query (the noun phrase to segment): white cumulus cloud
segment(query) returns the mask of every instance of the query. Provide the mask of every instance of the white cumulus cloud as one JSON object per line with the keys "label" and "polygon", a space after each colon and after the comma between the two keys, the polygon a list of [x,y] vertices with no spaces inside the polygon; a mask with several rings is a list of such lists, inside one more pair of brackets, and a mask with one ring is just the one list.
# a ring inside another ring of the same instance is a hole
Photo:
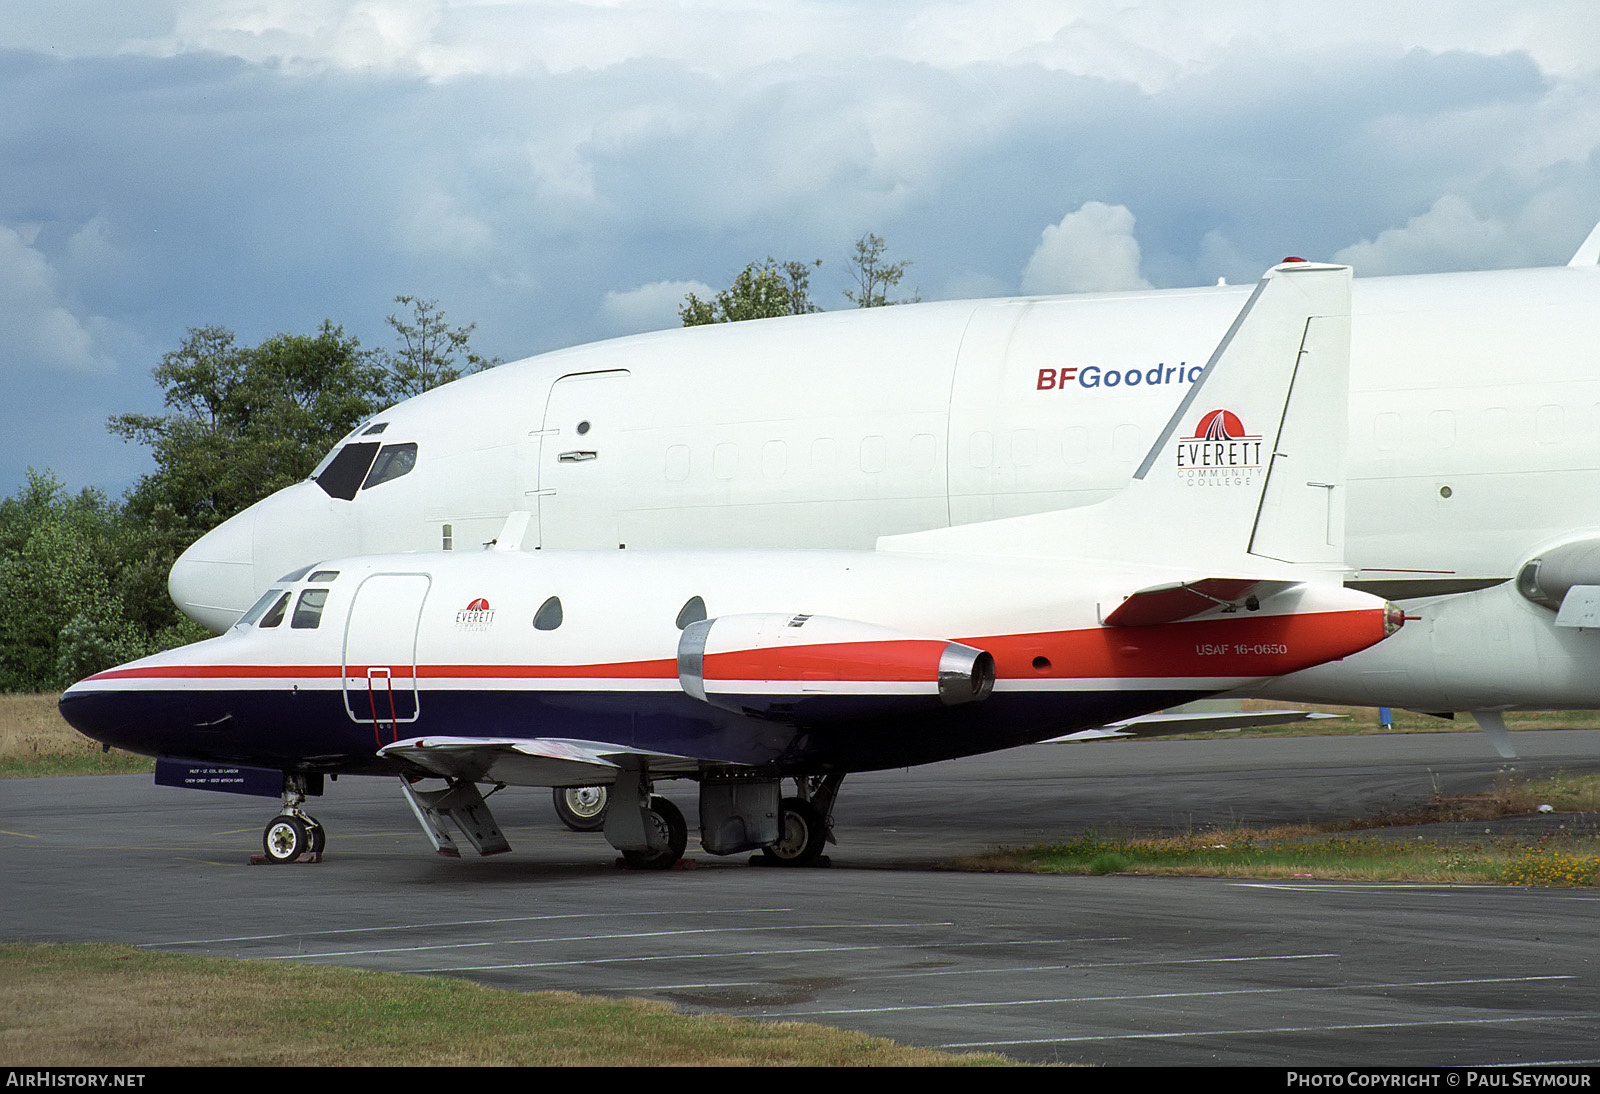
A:
{"label": "white cumulus cloud", "polygon": [[1333,260],[1351,265],[1359,275],[1385,275],[1511,267],[1529,264],[1528,254],[1502,221],[1479,217],[1466,199],[1456,195],[1445,195],[1427,211],[1409,219],[1404,227],[1385,230],[1372,240],[1365,240],[1336,252]]}
{"label": "white cumulus cloud", "polygon": [[679,310],[690,292],[707,301],[718,291],[703,283],[693,280],[666,280],[649,283],[631,290],[607,292],[600,308],[602,317],[616,334],[629,334],[675,327],[681,324]]}
{"label": "white cumulus cloud", "polygon": [[57,272],[49,260],[12,226],[0,225],[0,341],[9,360],[59,369],[100,371],[109,365],[96,351],[94,340],[85,323],[63,297]]}
{"label": "white cumulus cloud", "polygon": [[1151,286],[1140,274],[1140,246],[1134,235],[1135,217],[1125,206],[1089,201],[1054,225],[1046,226],[1022,276],[1022,292],[1029,294],[1069,293],[1147,288]]}

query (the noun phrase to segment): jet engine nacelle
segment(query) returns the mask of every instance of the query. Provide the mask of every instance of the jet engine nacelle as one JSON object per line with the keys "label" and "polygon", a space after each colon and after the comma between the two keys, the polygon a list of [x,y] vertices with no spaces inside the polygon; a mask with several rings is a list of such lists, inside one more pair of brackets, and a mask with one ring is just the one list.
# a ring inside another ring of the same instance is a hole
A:
{"label": "jet engine nacelle", "polygon": [[689,624],[680,639],[677,658],[680,683],[686,693],[713,706],[757,717],[813,722],[917,711],[981,701],[991,694],[995,678],[994,658],[988,652],[946,639],[925,637],[852,620],[805,614],[761,613],[724,616]]}
{"label": "jet engine nacelle", "polygon": [[1549,546],[1537,552],[1518,568],[1516,582],[1518,591],[1530,601],[1557,611],[1568,593],[1574,586],[1600,586],[1600,538],[1592,534]]}

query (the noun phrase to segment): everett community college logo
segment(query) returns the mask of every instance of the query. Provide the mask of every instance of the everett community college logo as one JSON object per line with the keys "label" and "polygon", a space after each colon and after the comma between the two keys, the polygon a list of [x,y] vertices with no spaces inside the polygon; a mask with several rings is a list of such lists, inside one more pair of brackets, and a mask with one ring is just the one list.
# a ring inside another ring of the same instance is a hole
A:
{"label": "everett community college logo", "polygon": [[1192,486],[1238,486],[1252,484],[1262,472],[1262,436],[1248,433],[1237,414],[1225,409],[1215,409],[1200,417],[1193,436],[1182,438],[1177,442],[1176,465],[1180,477]]}
{"label": "everett community college logo", "polygon": [[464,609],[458,611],[456,615],[456,625],[458,630],[473,631],[481,631],[489,629],[495,613],[486,599],[481,597],[474,600]]}

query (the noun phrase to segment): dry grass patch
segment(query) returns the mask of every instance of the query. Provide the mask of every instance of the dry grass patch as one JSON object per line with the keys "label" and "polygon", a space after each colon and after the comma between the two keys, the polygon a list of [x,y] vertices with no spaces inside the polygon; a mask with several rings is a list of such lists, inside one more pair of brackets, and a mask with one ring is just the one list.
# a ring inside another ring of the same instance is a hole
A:
{"label": "dry grass patch", "polygon": [[858,1033],[796,1023],[765,1023],[715,1016],[687,1016],[654,1001],[593,999],[567,993],[520,993],[486,988],[467,981],[284,963],[253,962],[148,953],[127,945],[0,945],[0,1063],[8,1066],[347,1065],[529,1065],[552,1066],[948,1065],[1011,1063],[996,1055],[959,1056],[907,1046]]}
{"label": "dry grass patch", "polygon": [[0,778],[63,775],[140,773],[153,771],[153,760],[119,750],[103,751],[100,744],[80,734],[61,718],[57,705],[59,694],[0,694]]}

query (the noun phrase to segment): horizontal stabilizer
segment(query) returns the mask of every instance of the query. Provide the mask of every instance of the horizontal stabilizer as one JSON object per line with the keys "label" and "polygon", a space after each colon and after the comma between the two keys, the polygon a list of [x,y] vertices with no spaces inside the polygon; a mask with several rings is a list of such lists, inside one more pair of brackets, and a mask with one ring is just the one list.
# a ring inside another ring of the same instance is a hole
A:
{"label": "horizontal stabilizer", "polygon": [[1130,595],[1101,621],[1108,626],[1143,626],[1177,622],[1219,607],[1234,612],[1241,606],[1254,611],[1260,600],[1294,586],[1294,582],[1233,578],[1206,578],[1198,580],[1168,583],[1140,590]]}

